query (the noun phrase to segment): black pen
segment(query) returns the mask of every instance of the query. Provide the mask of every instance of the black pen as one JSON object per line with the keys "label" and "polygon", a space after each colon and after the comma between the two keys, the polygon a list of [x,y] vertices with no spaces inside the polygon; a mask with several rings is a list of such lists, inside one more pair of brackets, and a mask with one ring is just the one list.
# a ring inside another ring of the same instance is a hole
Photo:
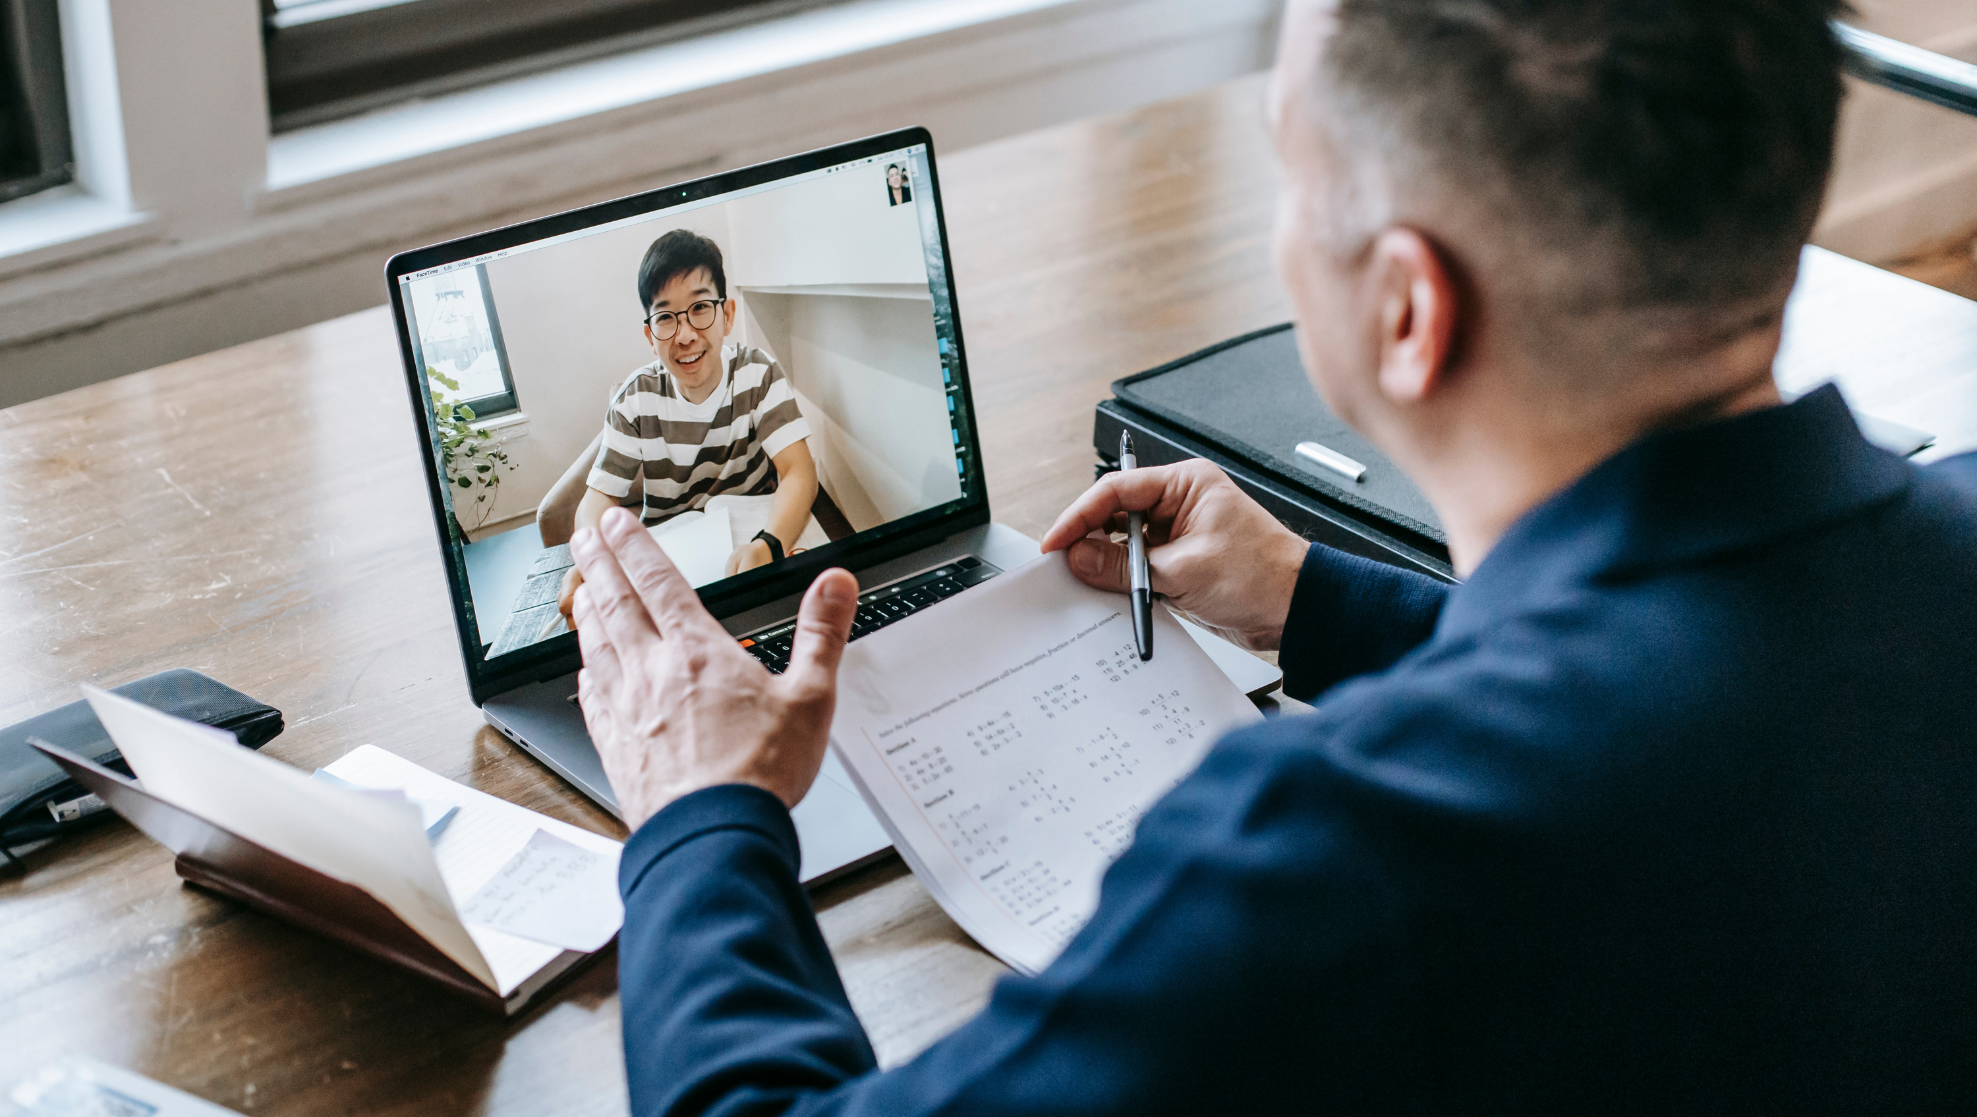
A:
{"label": "black pen", "polygon": [[[1153,629],[1151,607],[1150,573],[1146,551],[1144,517],[1143,512],[1129,511],[1128,516],[1128,530],[1129,570],[1134,632],[1139,656],[1142,661],[1150,660],[1153,653]],[[1121,431],[1119,460],[1121,472],[1137,468],[1130,431]]]}

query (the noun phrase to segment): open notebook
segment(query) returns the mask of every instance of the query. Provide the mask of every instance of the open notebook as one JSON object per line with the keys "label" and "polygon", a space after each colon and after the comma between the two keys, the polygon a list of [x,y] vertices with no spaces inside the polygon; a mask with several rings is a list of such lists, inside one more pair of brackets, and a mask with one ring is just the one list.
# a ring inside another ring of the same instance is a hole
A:
{"label": "open notebook", "polygon": [[[623,920],[615,877],[622,844],[458,784],[372,745],[358,748],[324,769],[336,779],[322,780],[237,745],[231,735],[95,688],[84,687],[92,708],[139,779],[135,782],[53,746],[31,742],[148,835],[173,850],[181,877],[410,970],[509,1016],[610,944]],[[426,824],[435,803],[458,808],[429,837]]]}
{"label": "open notebook", "polygon": [[1221,732],[1262,719],[1256,708],[1162,604],[1155,607],[1155,656],[1144,663],[1137,656],[1127,597],[1088,588],[1071,575],[1062,556],[1051,554],[849,644],[843,658],[831,742],[897,849],[944,910],[982,946],[1021,972],[1034,973],[1054,959],[1095,910],[1102,875],[1131,842],[1140,816],[1192,771]]}

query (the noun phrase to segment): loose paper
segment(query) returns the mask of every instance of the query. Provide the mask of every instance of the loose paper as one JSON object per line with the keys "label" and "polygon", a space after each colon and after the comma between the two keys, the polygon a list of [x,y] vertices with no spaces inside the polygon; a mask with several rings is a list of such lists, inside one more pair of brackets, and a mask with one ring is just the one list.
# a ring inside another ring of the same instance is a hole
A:
{"label": "loose paper", "polygon": [[341,778],[329,770],[318,768],[311,778],[366,794],[391,800],[409,802],[420,810],[422,824],[429,839],[436,839],[457,814],[458,806],[438,800],[410,798],[400,789],[368,788]]}
{"label": "loose paper", "polygon": [[[733,547],[738,547],[756,537],[758,533],[768,528],[768,521],[774,507],[775,493],[746,496],[727,493],[711,498],[705,507],[710,514],[721,508],[727,508],[730,525],[730,540]],[[808,518],[805,527],[796,544],[797,549],[813,548],[827,544],[831,540],[813,516]]]}
{"label": "loose paper", "polygon": [[[726,577],[726,564],[733,551],[766,530],[775,495],[739,496],[724,494],[711,499],[702,509],[679,513],[648,530],[692,587],[698,587]],[[821,546],[830,540],[812,516],[796,545],[799,549]]]}
{"label": "loose paper", "polygon": [[1155,607],[1155,657],[1138,659],[1127,597],[1085,587],[1069,573],[1062,556],[1052,554],[855,641],[845,649],[831,741],[903,856],[947,912],[983,946],[1021,972],[1035,972],[1050,962],[1092,915],[1102,874],[1130,843],[1141,815],[1192,771],[1218,734],[1261,718],[1254,706],[1163,607]]}
{"label": "loose paper", "polygon": [[567,949],[589,952],[601,948],[618,930],[624,915],[617,888],[615,860],[538,829],[524,846],[461,909],[466,921]]}
{"label": "loose paper", "polygon": [[[463,905],[527,844],[539,829],[605,857],[612,866],[612,893],[615,897],[615,872],[623,844],[444,778],[378,746],[363,745],[325,767],[331,774],[367,788],[397,788],[409,797],[450,802],[461,808],[452,823],[432,843],[432,853],[455,905]],[[497,991],[505,997],[562,954],[564,949],[472,922],[465,927],[497,977]]]}
{"label": "loose paper", "polygon": [[698,587],[726,577],[726,562],[735,548],[731,540],[730,512],[726,506],[711,506],[705,511],[682,512],[648,530],[691,586]]}

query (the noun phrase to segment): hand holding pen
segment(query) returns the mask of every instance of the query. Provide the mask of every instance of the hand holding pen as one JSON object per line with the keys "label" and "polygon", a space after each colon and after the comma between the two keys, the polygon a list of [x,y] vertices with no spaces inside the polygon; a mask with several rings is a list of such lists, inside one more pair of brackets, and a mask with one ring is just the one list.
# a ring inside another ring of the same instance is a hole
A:
{"label": "hand holding pen", "polygon": [[[1044,552],[1068,551],[1068,567],[1083,583],[1111,592],[1130,593],[1134,587],[1131,546],[1109,538],[1122,531],[1142,537],[1149,594],[1157,591],[1170,609],[1254,652],[1277,649],[1293,592],[1310,544],[1284,527],[1209,461],[1193,459],[1169,465],[1137,467],[1107,473],[1067,508],[1041,540]],[[1141,513],[1136,531],[1133,513]]]}

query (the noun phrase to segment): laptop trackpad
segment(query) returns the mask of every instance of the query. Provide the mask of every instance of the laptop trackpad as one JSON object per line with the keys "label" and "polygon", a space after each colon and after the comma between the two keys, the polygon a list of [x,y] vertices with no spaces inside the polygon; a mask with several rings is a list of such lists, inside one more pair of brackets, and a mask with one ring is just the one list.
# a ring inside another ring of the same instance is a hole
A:
{"label": "laptop trackpad", "polygon": [[807,882],[822,874],[846,866],[891,846],[890,838],[855,789],[835,754],[827,750],[822,768],[808,795],[791,812],[801,845],[800,880]]}
{"label": "laptop trackpad", "polygon": [[[483,709],[489,720],[588,796],[612,809],[616,802],[579,712],[568,699],[575,681],[565,677],[547,682],[530,684],[490,700]],[[803,852],[799,878],[806,882],[890,847],[890,839],[866,805],[836,757],[827,751],[819,776],[806,797],[792,813]]]}

